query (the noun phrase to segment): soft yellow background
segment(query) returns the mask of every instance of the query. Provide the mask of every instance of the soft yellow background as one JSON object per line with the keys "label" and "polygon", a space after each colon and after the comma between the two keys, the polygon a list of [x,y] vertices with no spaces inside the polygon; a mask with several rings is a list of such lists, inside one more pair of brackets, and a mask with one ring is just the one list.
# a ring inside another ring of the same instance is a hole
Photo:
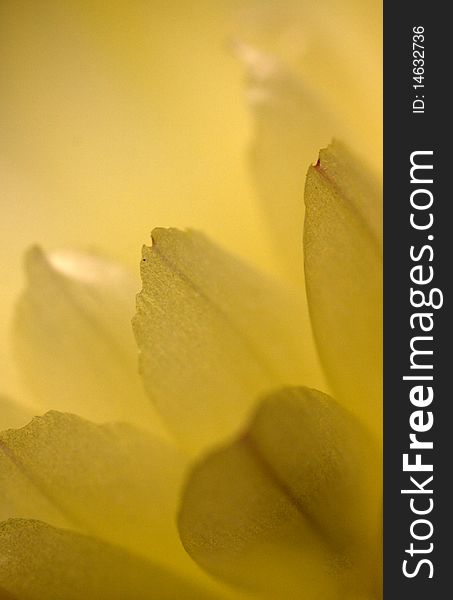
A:
{"label": "soft yellow background", "polygon": [[247,162],[247,149],[253,134],[253,121],[244,96],[244,68],[228,48],[232,39],[240,39],[280,56],[313,87],[342,124],[341,134],[379,171],[381,140],[381,2],[355,0],[314,2],[299,1],[229,0],[75,1],[2,0],[0,9],[0,198],[2,217],[0,256],[1,309],[0,314],[0,374],[3,392],[17,393],[17,384],[8,354],[8,324],[12,305],[22,282],[21,259],[25,247],[37,242],[48,248],[72,245],[99,249],[137,269],[141,244],[149,242],[149,232],[155,225],[193,226],[268,269],[278,270],[254,192]]}

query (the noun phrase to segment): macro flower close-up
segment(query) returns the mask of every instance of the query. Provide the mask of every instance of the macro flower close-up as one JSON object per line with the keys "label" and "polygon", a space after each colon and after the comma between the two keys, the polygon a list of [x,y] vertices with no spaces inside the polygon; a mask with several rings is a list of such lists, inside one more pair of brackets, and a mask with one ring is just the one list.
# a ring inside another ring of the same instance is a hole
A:
{"label": "macro flower close-up", "polygon": [[141,2],[98,3],[72,0],[64,6],[50,0],[37,4],[5,2],[2,7],[2,78],[8,91],[2,100],[2,206],[6,225],[1,247],[2,267],[0,430],[0,598],[7,600],[175,600],[232,599],[377,600],[382,597],[382,249],[380,54],[380,3],[326,0],[318,6],[292,1]]}

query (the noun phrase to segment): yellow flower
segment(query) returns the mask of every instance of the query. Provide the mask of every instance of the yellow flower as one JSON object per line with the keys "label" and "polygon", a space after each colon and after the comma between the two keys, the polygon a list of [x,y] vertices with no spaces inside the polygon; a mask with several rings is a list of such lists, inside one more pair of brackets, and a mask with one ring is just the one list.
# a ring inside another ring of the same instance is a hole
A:
{"label": "yellow flower", "polygon": [[[228,252],[195,230],[154,229],[151,246],[143,249],[141,267],[142,285],[131,329],[136,280],[125,268],[95,252],[29,250],[26,257],[27,284],[17,304],[14,319],[14,356],[40,415],[24,427],[0,432],[0,596],[19,600],[264,598],[375,599],[380,597],[381,400],[381,206],[379,189],[363,164],[337,141],[321,153],[317,164],[309,169],[305,184],[305,218],[301,202],[306,169],[323,137],[348,132],[353,149],[364,154],[367,144],[351,115],[336,114],[318,63],[306,53],[308,82],[300,77],[303,64],[292,40],[305,16],[311,13],[310,35],[344,18],[319,9],[307,13],[305,5],[273,6],[269,14],[250,3],[240,22],[261,22],[257,30],[246,26],[234,48],[249,70],[247,94],[255,115],[256,131],[252,161],[257,188],[276,240],[266,266],[284,278],[264,273],[235,255],[256,253],[258,232],[243,221]],[[106,11],[95,3],[70,3],[63,12],[50,1],[37,16],[50,15],[65,26],[60,46],[74,58],[72,45],[93,27],[112,64],[136,67],[125,79],[147,98],[143,75],[151,65],[137,52],[148,48],[149,22],[156,37],[153,85],[168,85],[164,100],[179,104],[179,87],[158,69],[163,37],[178,38],[189,21],[193,37],[209,24],[211,35],[218,35],[222,21],[209,2],[196,9],[182,2],[150,8],[118,1],[109,12],[109,27],[102,21]],[[193,130],[173,153],[164,144],[153,149],[161,162],[172,156],[159,176],[165,182],[201,140],[186,105],[178,123]],[[153,127],[147,123],[138,153],[112,149],[108,173],[125,157],[123,188],[134,194],[150,182],[134,169]],[[112,232],[124,232],[118,254],[132,254],[149,214],[138,200],[134,227],[119,209]],[[224,227],[222,205],[235,189],[220,162],[215,171],[221,184],[216,228],[205,227],[226,245],[232,228]],[[6,427],[22,426],[36,409],[4,399],[0,411]],[[183,198],[186,203],[200,190],[197,177],[209,174],[208,154],[197,148],[204,159]],[[27,28],[36,33],[30,12],[14,8],[7,14],[15,28],[24,16]],[[87,236],[98,230],[105,201],[95,202]],[[86,72],[77,98],[64,106],[77,114],[88,88]],[[92,188],[74,183],[73,199],[106,185],[102,174]],[[198,93],[193,101],[211,122],[212,95],[201,100]],[[234,148],[233,117],[220,137],[224,148]],[[107,118],[100,128],[89,118],[83,125],[102,135],[112,127]],[[60,148],[64,127],[47,147],[54,160]],[[338,113],[352,99],[338,87]],[[192,224],[203,225],[203,204],[198,204]],[[209,152],[220,132],[214,130],[204,142]],[[84,161],[96,158],[96,143],[88,154],[75,152]],[[128,115],[119,132],[129,129],[131,114],[126,108],[120,115]],[[75,163],[75,172],[86,173],[86,164]],[[68,175],[64,156],[59,176]],[[109,62],[92,72],[109,72]],[[215,75],[222,89],[228,79]],[[302,263],[309,306],[303,291]],[[74,27],[74,22],[83,22],[88,29]],[[42,85],[31,75],[32,88]],[[137,46],[131,40],[144,31]],[[178,61],[182,47],[174,47]],[[278,25],[269,29],[267,18]]]}
{"label": "yellow flower", "polygon": [[[283,285],[268,278],[194,232],[154,230],[152,247],[143,249],[141,290],[134,322],[145,389],[179,445],[159,437],[156,417],[137,383],[124,317],[128,311],[128,282],[124,271],[98,257],[71,253],[44,254],[35,248],[28,255],[29,282],[16,313],[16,343],[18,360],[37,397],[64,409],[79,410],[97,420],[110,415],[136,424],[98,425],[70,414],[50,412],[21,429],[9,430],[0,435],[0,474],[3,490],[2,517],[17,517],[3,525],[0,544],[4,555],[0,583],[7,592],[26,598],[133,597],[185,598],[236,594],[217,587],[195,569],[181,547],[174,518],[185,471],[190,467],[179,515],[179,533],[187,550],[210,574],[268,597],[295,597],[303,591],[310,598],[374,598],[379,595],[380,463],[375,440],[367,428],[379,428],[380,301],[379,200],[346,150],[337,144],[320,154],[320,162],[309,170],[305,194],[307,209],[304,241],[307,283],[314,333],[333,389],[347,411],[326,395],[304,386],[279,389],[290,384],[319,385],[320,379],[303,316],[303,303]],[[190,456],[204,454],[192,467]],[[224,445],[215,451],[205,451],[221,441]],[[263,393],[267,398],[255,408]]]}

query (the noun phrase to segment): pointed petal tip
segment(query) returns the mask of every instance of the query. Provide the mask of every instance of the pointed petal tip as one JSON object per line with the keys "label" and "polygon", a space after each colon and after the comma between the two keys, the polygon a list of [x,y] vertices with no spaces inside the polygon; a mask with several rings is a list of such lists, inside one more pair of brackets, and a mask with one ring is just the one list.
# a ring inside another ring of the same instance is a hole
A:
{"label": "pointed petal tip", "polygon": [[96,282],[101,278],[113,281],[123,276],[124,267],[98,252],[89,250],[70,248],[62,248],[51,250],[46,250],[39,244],[34,244],[24,253],[24,261],[25,271],[31,282],[35,283],[35,277],[47,273],[57,277],[61,277],[88,283]]}
{"label": "pointed petal tip", "polygon": [[137,373],[137,354],[130,323],[134,310],[134,297],[139,287],[138,279],[119,263],[92,252],[79,250],[59,250],[45,252],[37,245],[27,252],[24,288],[16,304],[13,327],[13,348],[22,379],[38,404],[45,408],[62,408],[88,417],[96,421],[110,419],[141,423],[143,418],[151,424],[154,420],[153,410],[143,391],[141,381]]}
{"label": "pointed petal tip", "polygon": [[198,240],[203,241],[215,246],[217,245],[209,239],[204,233],[196,229],[189,228],[167,227],[155,227],[151,233],[151,246],[144,245],[143,247],[147,254],[152,253],[154,249],[172,245],[173,243],[181,244]]}
{"label": "pointed petal tip", "polygon": [[[312,342],[299,301],[282,285],[273,281],[196,231],[159,228],[153,231],[153,246],[145,248],[141,267],[143,288],[138,297],[136,314],[133,325],[140,352],[140,371],[150,398],[178,437],[197,451],[206,445],[236,429],[245,411],[255,402],[256,394],[285,382],[318,381],[315,353],[308,350]],[[300,334],[295,335],[295,323]]]}
{"label": "pointed petal tip", "polygon": [[185,231],[174,227],[164,227],[160,226],[154,228],[151,232],[151,247],[148,247],[148,251],[159,244],[159,243],[176,236],[185,233]]}
{"label": "pointed petal tip", "polygon": [[167,228],[161,227],[156,227],[152,229],[151,234],[151,239],[152,245],[155,245],[158,241],[161,235],[166,231],[167,231]]}
{"label": "pointed petal tip", "polygon": [[311,165],[316,168],[321,167],[326,159],[326,155],[335,154],[340,151],[349,153],[347,146],[341,141],[334,137],[333,137],[327,145],[320,148],[318,154],[316,162]]}

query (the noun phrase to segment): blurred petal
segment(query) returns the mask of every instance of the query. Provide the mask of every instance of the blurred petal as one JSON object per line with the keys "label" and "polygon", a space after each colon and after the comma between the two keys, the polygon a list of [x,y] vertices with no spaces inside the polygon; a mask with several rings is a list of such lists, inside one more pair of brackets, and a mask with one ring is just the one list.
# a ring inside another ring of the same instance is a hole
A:
{"label": "blurred petal", "polygon": [[119,544],[133,551],[171,561],[181,548],[174,525],[174,517],[182,478],[186,463],[180,453],[169,443],[127,424],[95,424],[73,415],[51,412],[42,417],[37,417],[25,428],[7,430],[0,434],[0,477],[2,493],[0,508],[0,520],[12,517],[38,518],[57,526],[68,526]]}
{"label": "blurred petal", "polygon": [[130,322],[133,314],[133,307],[137,284],[135,278],[117,264],[93,254],[66,251],[47,253],[36,247],[30,250],[26,257],[27,286],[17,305],[15,319],[14,338],[17,360],[26,381],[43,407],[72,411],[94,420],[123,420],[156,429],[160,429],[160,423],[144,391],[138,374],[137,353]]}
{"label": "blurred petal", "polygon": [[326,0],[316,3],[306,0],[284,0],[280,2],[263,2],[259,0],[249,0],[243,7],[237,36],[249,44],[261,49],[283,61],[304,84],[315,90],[324,107],[337,118],[336,128],[330,131],[330,136],[347,137],[349,144],[375,168],[380,169],[382,160],[382,2],[374,0]]}
{"label": "blurred petal", "polygon": [[268,590],[272,598],[282,597],[292,589],[291,597],[322,598],[344,598],[373,597],[378,583],[380,514],[380,473],[378,456],[370,437],[354,418],[327,395],[305,388],[284,389],[266,398],[259,407],[246,432],[233,443],[215,451],[195,467],[185,489],[179,520],[180,537],[191,556],[211,573],[232,582]]}
{"label": "blurred petal", "polygon": [[318,164],[309,168],[305,191],[306,215],[304,237],[306,282],[310,312],[316,340],[323,365],[337,397],[376,430],[380,434],[382,405],[382,202],[380,189],[363,166],[340,144],[336,142],[320,152]]}
{"label": "blurred petal", "polygon": [[252,150],[252,166],[260,198],[267,218],[269,231],[275,242],[275,250],[282,262],[286,274],[303,281],[302,246],[303,217],[304,211],[303,190],[306,168],[314,159],[319,147],[328,143],[336,129],[334,116],[328,113],[320,100],[303,80],[297,77],[275,59],[243,44],[236,44],[236,52],[248,68],[247,97],[255,119],[255,137]]}
{"label": "blurred petal", "polygon": [[33,407],[23,404],[4,396],[0,396],[0,430],[10,428],[24,426],[36,413]]}
{"label": "blurred petal", "polygon": [[204,600],[218,598],[215,594],[196,586],[173,573],[110,544],[67,530],[55,528],[39,521],[29,520],[10,520],[0,524],[0,553],[2,557],[0,571],[0,591],[4,590],[15,600],[125,600],[148,600],[155,597],[161,600]]}
{"label": "blurred petal", "polygon": [[175,517],[182,481],[188,462],[173,445],[131,425],[123,424],[95,424],[74,415],[51,412],[41,417],[37,417],[25,428],[0,432],[0,486],[2,493],[0,504],[0,520],[15,517],[39,519],[59,527],[67,527],[119,545],[128,550],[173,568],[211,589],[218,588],[189,557],[183,548],[176,528]]}
{"label": "blurred petal", "polygon": [[318,382],[320,377],[305,307],[292,292],[262,275],[212,243],[200,233],[158,229],[152,233],[153,246],[143,249],[142,271],[143,289],[139,295],[134,326],[140,351],[140,365],[148,393],[169,426],[190,449],[196,450],[229,435],[239,427],[261,393],[285,383]]}

